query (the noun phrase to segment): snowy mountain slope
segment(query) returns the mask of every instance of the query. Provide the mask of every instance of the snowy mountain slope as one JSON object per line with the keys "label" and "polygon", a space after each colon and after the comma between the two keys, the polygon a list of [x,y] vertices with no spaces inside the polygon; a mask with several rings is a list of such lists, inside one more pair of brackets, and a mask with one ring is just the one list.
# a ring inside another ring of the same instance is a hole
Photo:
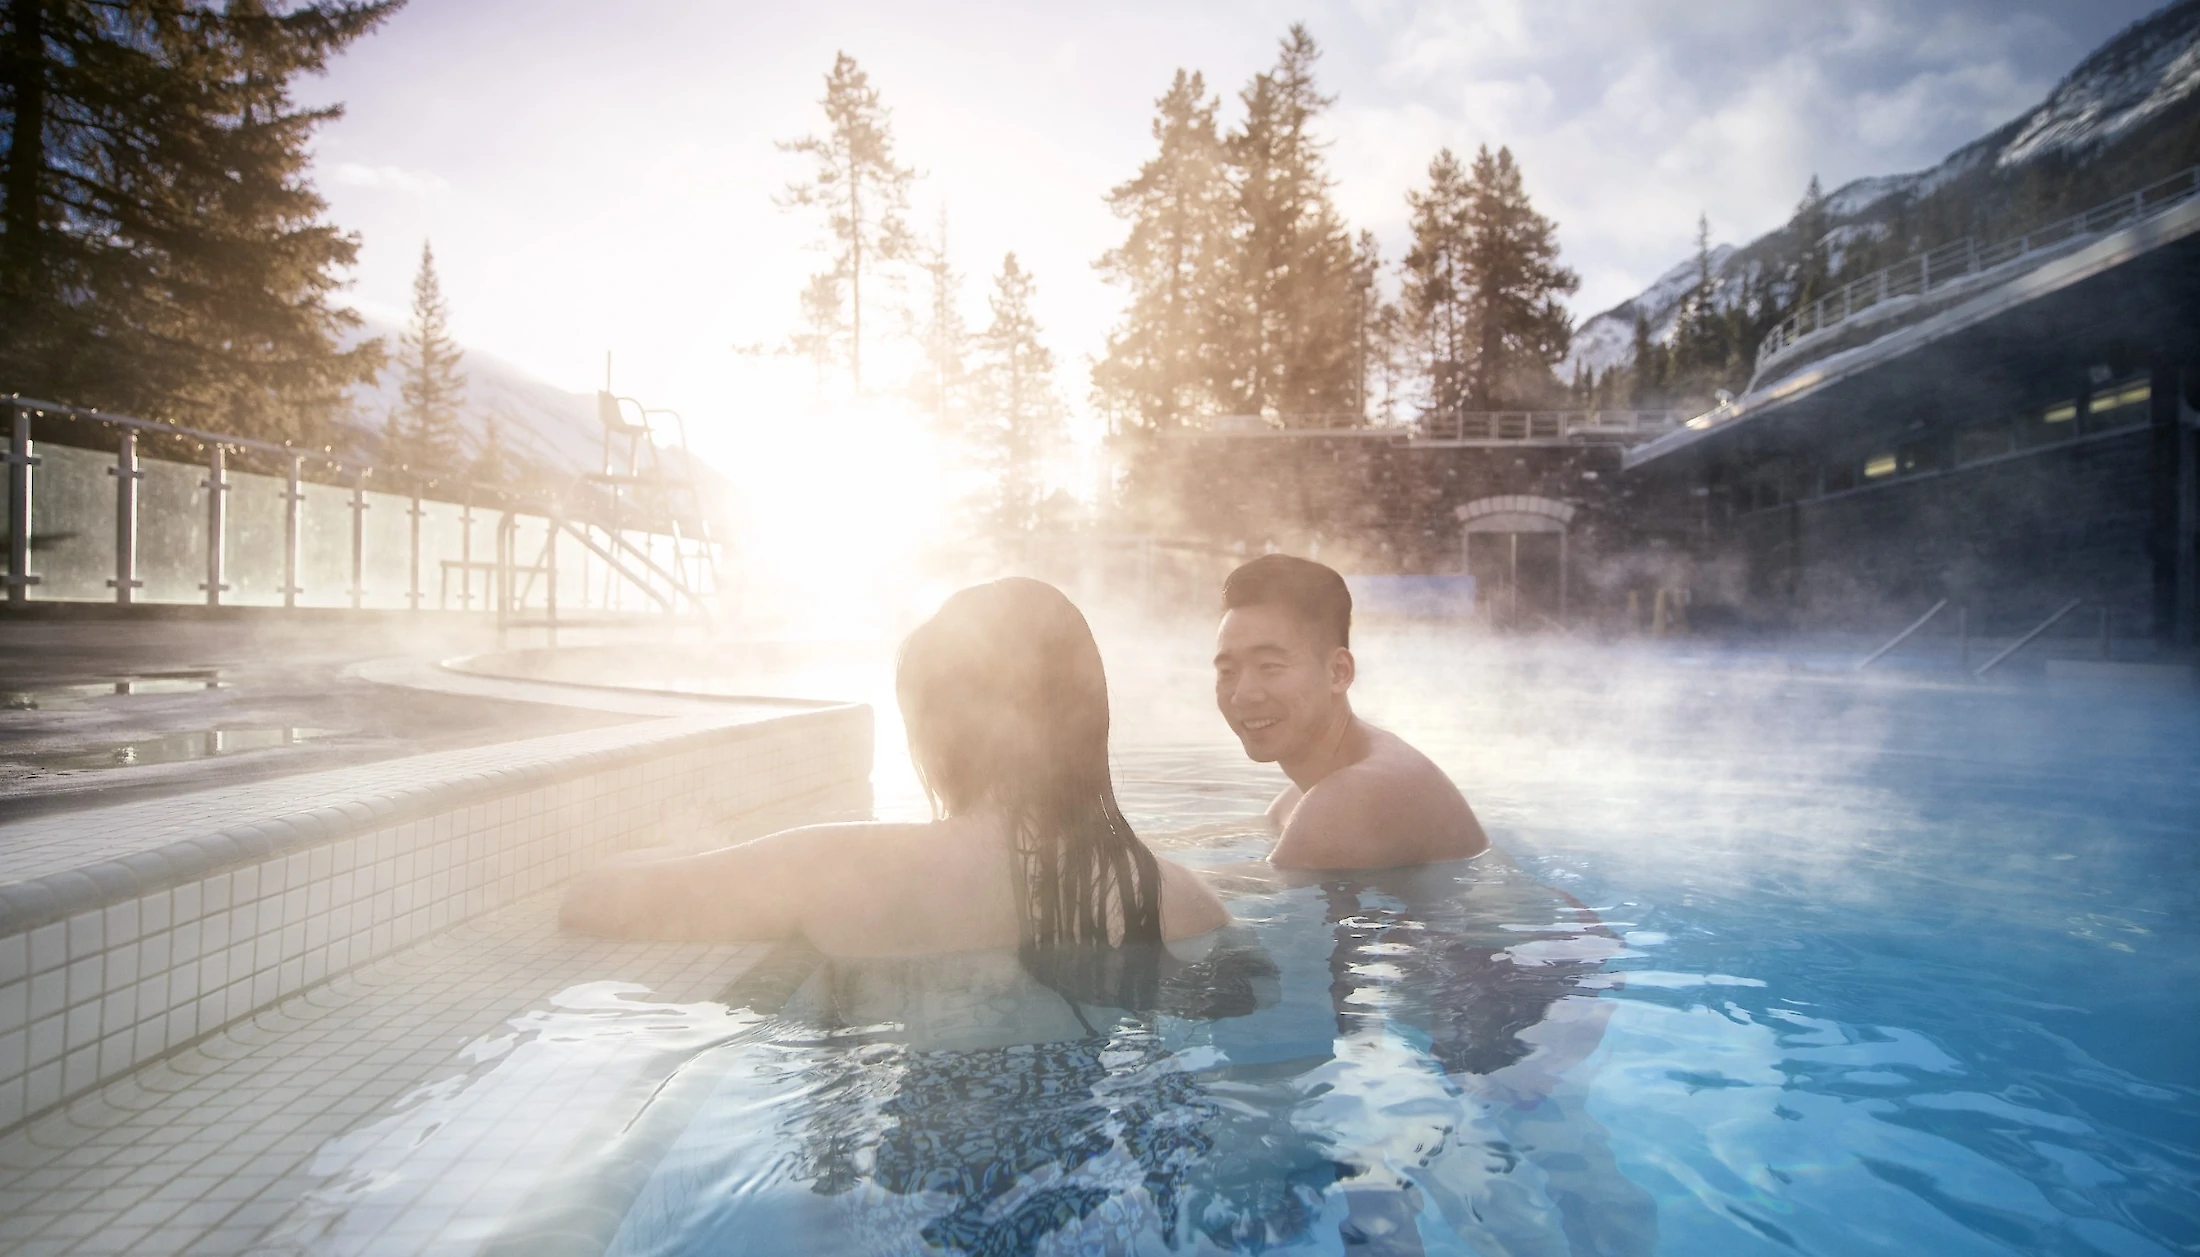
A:
{"label": "snowy mountain slope", "polygon": [[[1577,362],[1601,374],[1632,359],[1636,312],[1641,311],[1647,317],[1653,341],[1668,342],[1676,330],[1682,303],[1698,282],[1698,264],[1693,257],[1673,266],[1639,295],[1591,319],[1576,330],[1568,355],[1559,368],[1560,379],[1572,379]],[[1713,247],[1710,256],[1715,298],[1726,296],[1731,301],[1748,273],[1746,263],[1733,246],[1723,244]]]}
{"label": "snowy mountain slope", "polygon": [[2200,4],[2184,3],[2170,6],[2135,25],[2088,57],[2039,107],[2018,121],[1993,158],[1996,166],[2004,168],[2025,164],[2051,152],[2081,152],[2108,144],[2164,113],[2200,89]]}
{"label": "snowy mountain slope", "polygon": [[[1825,240],[1836,275],[1854,248],[1918,236],[1921,221],[1989,223],[2007,202],[2037,194],[2041,184],[2077,198],[2082,204],[2062,206],[2065,213],[2200,160],[2200,0],[2178,0],[2121,32],[2081,61],[2038,106],[1923,171],[1856,179],[1828,193],[1825,204],[1831,228]],[[1671,269],[1638,295],[1581,323],[1558,377],[1571,379],[1578,363],[1603,372],[1631,361],[1636,313],[1646,316],[1656,341],[1670,341],[1681,303],[1695,282],[1692,258]],[[1725,304],[1738,299],[1752,268],[1770,266],[1793,244],[1784,225],[1738,248],[1714,252],[1715,299]],[[2096,183],[2106,190],[2086,196],[2085,189]]]}
{"label": "snowy mountain slope", "polygon": [[[478,455],[484,444],[490,417],[496,419],[499,441],[520,459],[551,472],[577,474],[602,468],[602,431],[594,395],[569,392],[540,380],[515,365],[470,348],[463,353],[461,368],[468,383],[461,417],[468,456]],[[353,392],[355,423],[367,434],[377,433],[399,403],[398,374],[393,363],[385,368],[372,387]],[[371,319],[359,330],[359,338],[381,337],[394,359],[403,329]]]}

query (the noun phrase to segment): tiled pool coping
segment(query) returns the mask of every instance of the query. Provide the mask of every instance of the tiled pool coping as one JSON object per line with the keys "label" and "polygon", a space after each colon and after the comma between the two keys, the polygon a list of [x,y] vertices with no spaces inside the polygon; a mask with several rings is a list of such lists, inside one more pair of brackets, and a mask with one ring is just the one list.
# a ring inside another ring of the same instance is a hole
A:
{"label": "tiled pool coping", "polygon": [[0,825],[0,1132],[312,985],[560,882],[593,859],[867,782],[872,749],[871,711],[859,705],[574,694],[564,687],[415,673],[410,677],[434,688],[623,710],[643,718],[627,724],[358,766]]}

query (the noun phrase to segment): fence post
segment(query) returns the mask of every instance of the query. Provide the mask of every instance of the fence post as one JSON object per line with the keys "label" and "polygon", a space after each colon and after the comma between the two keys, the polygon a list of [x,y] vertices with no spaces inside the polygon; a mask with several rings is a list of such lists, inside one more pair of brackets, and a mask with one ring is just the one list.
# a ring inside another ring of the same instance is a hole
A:
{"label": "fence post", "polygon": [[421,559],[422,521],[425,511],[416,485],[408,511],[410,519],[410,551],[408,608],[415,611],[420,609],[422,598],[421,573]]}
{"label": "fence post", "polygon": [[124,429],[119,443],[116,464],[108,471],[116,480],[114,577],[108,582],[115,590],[115,600],[118,605],[131,605],[134,601],[134,590],[143,584],[135,576],[138,482],[144,475],[138,466],[135,431]]}
{"label": "fence post", "polygon": [[461,609],[465,612],[471,612],[472,550],[473,509],[471,488],[469,488],[461,509],[461,520],[462,524],[460,566],[462,577]]}
{"label": "fence post", "polygon": [[29,410],[11,402],[12,420],[8,458],[8,507],[9,565],[6,579],[8,603],[17,607],[27,603],[29,586],[38,583],[39,577],[30,572],[30,535],[32,512],[32,469],[40,461],[32,454]]}
{"label": "fence post", "polygon": [[283,578],[283,606],[291,609],[297,605],[297,595],[302,592],[299,582],[299,564],[302,535],[302,457],[294,455],[290,459],[287,474],[285,496]]}
{"label": "fence post", "polygon": [[351,608],[357,610],[363,607],[364,585],[364,513],[370,508],[365,499],[365,482],[367,473],[363,470],[355,471],[351,502],[351,587],[349,592]]}
{"label": "fence post", "polygon": [[208,466],[208,477],[202,484],[207,491],[207,549],[206,580],[202,586],[208,607],[221,606],[221,593],[229,588],[225,581],[226,494],[230,487],[226,477],[224,447],[217,443],[211,447]]}
{"label": "fence post", "polygon": [[547,561],[546,584],[546,611],[547,645],[554,648],[557,644],[558,620],[558,579],[557,544],[563,522],[556,518],[546,519],[547,527],[545,557]]}

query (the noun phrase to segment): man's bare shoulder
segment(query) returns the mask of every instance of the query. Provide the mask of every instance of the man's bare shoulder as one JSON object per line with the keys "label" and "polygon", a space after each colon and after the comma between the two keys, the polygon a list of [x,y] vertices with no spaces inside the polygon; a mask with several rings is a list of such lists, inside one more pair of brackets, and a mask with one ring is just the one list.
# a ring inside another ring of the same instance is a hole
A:
{"label": "man's bare shoulder", "polygon": [[1292,812],[1270,861],[1282,867],[1385,867],[1473,856],[1486,848],[1488,842],[1463,795],[1435,763],[1396,735],[1369,726],[1369,755],[1316,782]]}

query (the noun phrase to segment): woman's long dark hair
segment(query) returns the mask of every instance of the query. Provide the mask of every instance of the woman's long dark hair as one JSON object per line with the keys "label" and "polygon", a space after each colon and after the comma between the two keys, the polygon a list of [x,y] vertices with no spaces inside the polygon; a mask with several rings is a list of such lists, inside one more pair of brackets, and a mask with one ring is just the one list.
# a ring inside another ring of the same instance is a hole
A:
{"label": "woman's long dark hair", "polygon": [[1039,581],[1015,577],[963,589],[906,638],[898,663],[897,693],[917,771],[938,815],[951,817],[996,807],[1009,827],[1014,856],[1021,953],[1034,975],[1049,981],[1072,952],[1097,959],[1120,948],[1160,944],[1160,878],[1157,860],[1132,830],[1115,800],[1108,758],[1109,708],[1106,681],[1096,643],[1082,614],[1057,588]]}

